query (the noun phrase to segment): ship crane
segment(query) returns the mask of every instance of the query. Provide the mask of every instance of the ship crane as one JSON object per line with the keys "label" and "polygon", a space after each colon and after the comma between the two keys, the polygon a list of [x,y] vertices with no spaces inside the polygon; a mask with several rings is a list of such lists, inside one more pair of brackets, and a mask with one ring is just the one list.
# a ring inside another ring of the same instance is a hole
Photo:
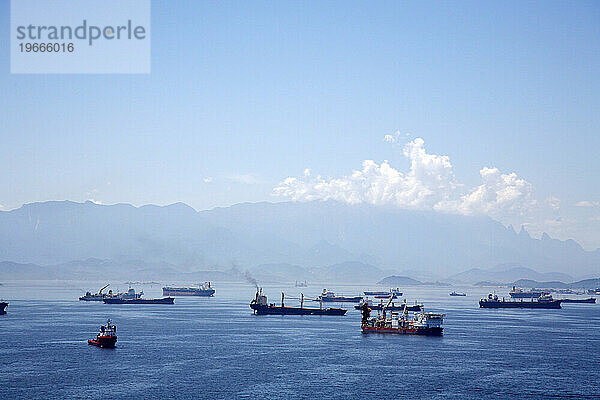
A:
{"label": "ship crane", "polygon": [[100,289],[98,294],[101,295],[102,295],[102,291],[108,287],[109,286],[111,285],[109,284],[106,285]]}

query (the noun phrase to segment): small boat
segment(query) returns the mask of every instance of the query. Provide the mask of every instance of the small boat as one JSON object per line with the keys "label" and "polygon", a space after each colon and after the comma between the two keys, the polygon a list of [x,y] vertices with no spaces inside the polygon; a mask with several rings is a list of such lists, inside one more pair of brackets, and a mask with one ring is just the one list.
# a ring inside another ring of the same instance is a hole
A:
{"label": "small boat", "polygon": [[316,300],[316,301],[327,302],[352,302],[357,303],[361,301],[362,300],[362,296],[347,297],[343,296],[336,296],[334,292],[328,291],[325,288],[322,293]]}
{"label": "small boat", "polygon": [[147,299],[139,298],[135,299],[131,299],[111,298],[104,299],[104,304],[174,304],[174,298],[170,297],[163,297],[165,298]]}
{"label": "small boat", "polygon": [[596,303],[596,298],[590,297],[592,298],[582,299],[562,299],[560,300],[564,303],[587,303],[592,304]]}
{"label": "small boat", "polygon": [[162,287],[163,296],[194,296],[211,297],[215,294],[215,290],[211,286],[211,282],[206,282],[196,287]]}
{"label": "small boat", "polygon": [[454,291],[449,294],[451,296],[464,296],[462,297],[466,296],[466,293],[458,292]]}
{"label": "small boat", "polygon": [[387,305],[383,308],[382,313],[375,317],[370,316],[371,309],[366,303],[362,307],[361,329],[363,334],[377,333],[386,334],[405,334],[435,336],[441,336],[443,333],[443,318],[446,314],[420,312],[413,315],[413,318],[409,317],[408,311],[406,307],[402,313],[390,312],[390,318],[387,318]]}
{"label": "small boat", "polygon": [[533,299],[526,301],[522,300],[505,300],[504,297],[501,301],[496,294],[489,294],[487,298],[484,298],[479,301],[480,308],[519,308],[542,309],[562,309],[561,304],[562,300],[554,300],[550,295],[544,295],[537,299]]}
{"label": "small boat", "polygon": [[114,348],[117,341],[116,329],[116,325],[111,325],[109,318],[106,325],[102,325],[99,332],[96,337],[96,338],[88,340],[88,344],[96,346],[103,348]]}
{"label": "small boat", "polygon": [[338,308],[322,308],[322,301],[320,308],[310,308],[304,307],[304,297],[301,293],[300,303],[300,307],[286,307],[284,302],[285,296],[282,292],[281,306],[276,306],[274,303],[268,304],[266,295],[262,294],[262,289],[257,289],[255,297],[250,303],[250,307],[256,315],[317,315],[342,316],[346,314],[347,310]]}
{"label": "small boat", "polygon": [[3,315],[7,313],[5,310],[9,303],[2,301],[4,302],[0,302],[0,315]]}
{"label": "small boat", "polygon": [[295,287],[308,287],[307,281],[306,280],[304,281],[295,281]]}

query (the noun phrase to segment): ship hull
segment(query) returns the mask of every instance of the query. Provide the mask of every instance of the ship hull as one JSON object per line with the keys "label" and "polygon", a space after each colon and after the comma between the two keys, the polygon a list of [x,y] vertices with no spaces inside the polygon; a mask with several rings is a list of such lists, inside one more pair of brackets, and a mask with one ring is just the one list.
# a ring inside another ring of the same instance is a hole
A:
{"label": "ship hull", "polygon": [[155,299],[105,299],[104,302],[106,304],[174,304],[174,299],[171,297],[165,297],[167,298]]}
{"label": "ship hull", "polygon": [[540,302],[536,301],[479,301],[480,308],[517,308],[540,309],[561,309],[561,300],[555,300],[551,301]]}
{"label": "ship hull", "polygon": [[116,344],[117,340],[117,336],[101,336],[95,339],[90,339],[88,340],[88,344],[103,348],[114,348]]}
{"label": "ship hull", "polygon": [[520,298],[518,299],[527,298],[538,298],[542,296],[544,294],[549,294],[546,292],[543,293],[539,292],[510,292],[509,295],[513,298]]}
{"label": "ship hull", "polygon": [[[423,310],[421,305],[413,305],[411,306],[407,306],[407,311],[416,312]],[[404,311],[404,307],[403,305],[401,306],[388,306],[385,310],[392,311]],[[379,304],[370,306],[368,307],[372,310],[382,310],[383,306]],[[357,305],[356,304],[355,309],[359,310],[361,309],[361,305]]]}
{"label": "ship hull", "polygon": [[363,326],[362,329],[362,333],[365,334],[377,333],[382,334],[405,334],[416,335],[435,336],[439,336],[443,335],[443,327],[419,328],[410,327],[396,328],[387,327],[385,328],[379,328],[375,327]]}
{"label": "ship hull", "polygon": [[208,297],[212,297],[215,293],[215,289],[208,289],[204,290],[200,289],[196,290],[196,289],[163,289],[163,296],[193,296]]}
{"label": "ship hull", "polygon": [[0,302],[0,315],[2,315],[6,314],[5,308],[9,305],[8,304],[7,302]]}
{"label": "ship hull", "polygon": [[323,302],[344,302],[357,303],[361,301],[363,297],[359,296],[355,296],[357,297],[324,297],[320,300]]}
{"label": "ship hull", "polygon": [[596,303],[596,298],[590,298],[586,299],[562,299],[561,301],[564,303],[588,303],[592,304]]}
{"label": "ship hull", "polygon": [[290,307],[286,307],[263,305],[251,304],[250,307],[254,310],[257,315],[333,315],[342,316],[346,314],[347,310],[343,309],[331,308],[319,309],[321,308],[310,308]]}
{"label": "ship hull", "polygon": [[91,296],[89,297],[83,296],[78,299],[81,301],[96,301],[100,302],[104,300],[105,298],[106,297],[101,297]]}
{"label": "ship hull", "polygon": [[[364,291],[366,292],[362,292],[367,296],[385,296],[389,297],[392,293],[390,292],[378,291]],[[397,296],[401,296],[404,294],[401,292],[393,292],[394,295]]]}

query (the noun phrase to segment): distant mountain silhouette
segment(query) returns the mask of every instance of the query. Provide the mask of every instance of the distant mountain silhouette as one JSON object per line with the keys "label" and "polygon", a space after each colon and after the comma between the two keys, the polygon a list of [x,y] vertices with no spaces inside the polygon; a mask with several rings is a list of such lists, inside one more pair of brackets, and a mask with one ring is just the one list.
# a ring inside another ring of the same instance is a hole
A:
{"label": "distant mountain silhouette", "polygon": [[[143,264],[160,265],[184,273],[202,270],[223,270],[233,265],[245,270],[268,264],[295,265],[304,268],[316,277],[322,274],[342,279],[372,275],[375,281],[395,271],[422,271],[423,275],[444,279],[459,272],[471,268],[486,270],[500,264],[521,265],[542,273],[565,271],[575,276],[596,274],[600,265],[600,251],[586,251],[573,240],[560,241],[545,235],[540,239],[532,239],[524,229],[518,233],[487,217],[474,217],[364,205],[348,205],[335,202],[279,203],[248,203],[198,212],[182,203],[165,206],[100,205],[89,202],[52,201],[28,204],[16,210],[0,212],[0,259],[24,264],[55,265],[77,260],[98,259],[126,263],[132,260]],[[542,280],[557,280],[555,276],[544,276]],[[538,277],[520,276],[515,279]]]}
{"label": "distant mountain silhouette", "polygon": [[503,283],[513,282],[520,279],[527,279],[535,281],[553,280],[567,282],[573,281],[573,277],[565,273],[552,272],[546,273],[540,273],[530,268],[512,264],[504,264],[488,269],[474,268],[449,277],[445,280],[456,283],[473,283],[482,281],[497,282],[505,282]]}
{"label": "distant mountain silhouette", "polygon": [[402,286],[414,286],[423,285],[423,282],[404,276],[398,276],[392,275],[394,276],[389,276],[376,283],[383,286],[399,287]]}

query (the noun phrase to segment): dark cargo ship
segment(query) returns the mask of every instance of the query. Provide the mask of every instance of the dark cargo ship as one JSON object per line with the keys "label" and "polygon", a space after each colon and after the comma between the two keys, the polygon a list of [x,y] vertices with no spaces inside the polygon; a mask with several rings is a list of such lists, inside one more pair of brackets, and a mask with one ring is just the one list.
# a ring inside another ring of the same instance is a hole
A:
{"label": "dark cargo ship", "polygon": [[304,296],[301,294],[300,303],[300,307],[287,307],[283,304],[285,296],[282,292],[281,306],[276,306],[274,303],[268,304],[266,296],[262,293],[262,289],[258,289],[255,297],[250,304],[250,308],[253,309],[256,315],[325,315],[342,316],[346,314],[347,310],[338,308],[322,308],[322,301],[320,308],[310,308],[304,307]]}
{"label": "dark cargo ship", "polygon": [[0,315],[2,315],[6,314],[5,308],[9,305],[8,304],[7,302],[0,302]]}
{"label": "dark cargo ship", "polygon": [[560,309],[562,300],[555,300],[550,296],[543,296],[537,299],[533,299],[525,301],[523,300],[505,300],[504,297],[501,301],[496,294],[489,294],[487,298],[481,299],[479,302],[480,308],[518,308],[541,309]]}
{"label": "dark cargo ship", "polygon": [[162,287],[163,296],[194,296],[211,297],[215,294],[215,290],[211,286],[211,282],[206,282],[196,287]]}
{"label": "dark cargo ship", "polygon": [[100,331],[94,339],[89,339],[88,344],[103,348],[114,348],[117,341],[116,326],[110,324],[110,318],[107,322],[107,324],[100,327]]}

